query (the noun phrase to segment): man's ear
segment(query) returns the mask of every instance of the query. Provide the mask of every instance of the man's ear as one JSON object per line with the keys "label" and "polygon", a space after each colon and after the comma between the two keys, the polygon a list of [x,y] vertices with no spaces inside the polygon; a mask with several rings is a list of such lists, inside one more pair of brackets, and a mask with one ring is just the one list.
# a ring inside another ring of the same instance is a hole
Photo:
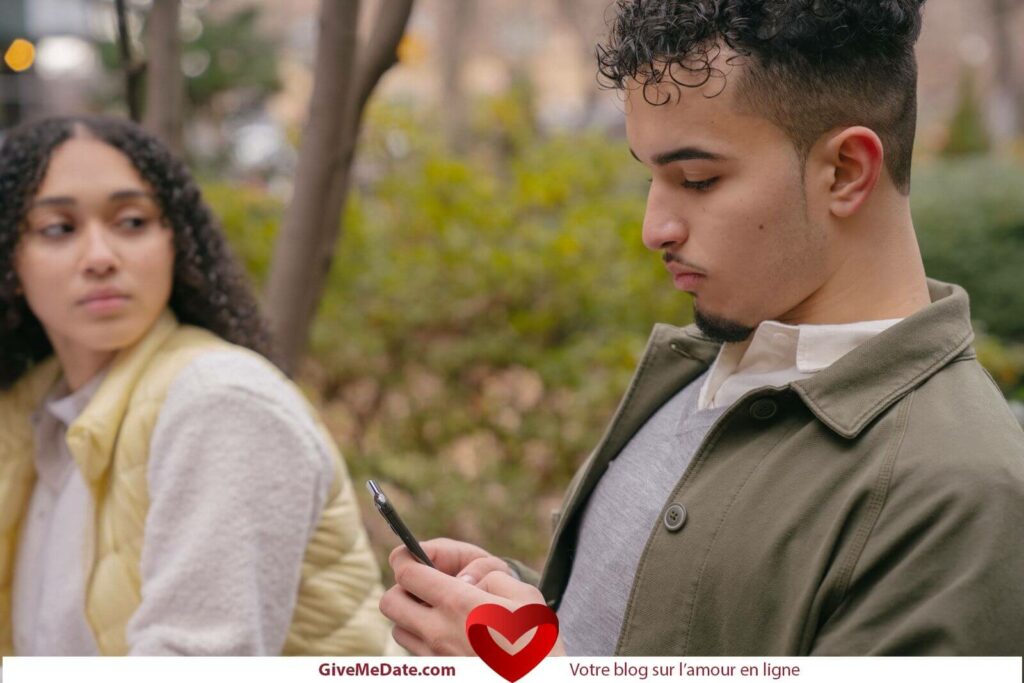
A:
{"label": "man's ear", "polygon": [[822,153],[824,162],[832,168],[832,183],[829,189],[829,208],[832,214],[841,218],[849,217],[856,213],[872,193],[883,171],[884,159],[883,145],[878,135],[870,129],[861,125],[840,130],[826,140]]}

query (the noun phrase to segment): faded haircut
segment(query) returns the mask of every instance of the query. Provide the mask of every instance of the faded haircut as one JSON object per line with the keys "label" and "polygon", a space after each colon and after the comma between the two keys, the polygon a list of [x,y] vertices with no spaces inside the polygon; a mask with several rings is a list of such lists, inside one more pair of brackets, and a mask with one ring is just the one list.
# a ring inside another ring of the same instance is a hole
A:
{"label": "faded haircut", "polygon": [[[597,48],[599,74],[604,86],[626,90],[636,80],[650,104],[664,104],[648,97],[653,90],[664,83],[697,88],[721,73],[712,65],[725,45],[745,60],[737,85],[737,101],[742,109],[767,119],[787,133],[804,163],[813,144],[830,129],[860,125],[874,130],[883,143],[886,168],[899,192],[909,195],[912,152],[916,126],[916,94],[917,66],[913,47],[920,33],[922,0],[618,0],[607,40]],[[689,77],[681,80],[674,75],[679,68]]]}

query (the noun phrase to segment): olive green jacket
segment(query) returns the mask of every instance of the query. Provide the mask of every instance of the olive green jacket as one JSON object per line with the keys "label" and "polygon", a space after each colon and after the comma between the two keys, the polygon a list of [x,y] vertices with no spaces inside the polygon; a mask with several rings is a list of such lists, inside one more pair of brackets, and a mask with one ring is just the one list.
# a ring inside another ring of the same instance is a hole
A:
{"label": "olive green jacket", "polygon": [[[790,655],[923,654],[1022,655],[1024,646],[1024,434],[992,379],[976,360],[967,294],[958,286],[928,280],[932,304],[866,342],[814,376],[780,387],[752,389],[720,416],[666,502],[663,516],[652,528],[635,577],[616,651],[620,655]],[[658,325],[628,390],[608,430],[571,485],[557,523],[551,551],[539,585],[550,605],[556,608],[570,575],[581,511],[609,462],[665,400],[706,371],[719,349],[695,329]]]}

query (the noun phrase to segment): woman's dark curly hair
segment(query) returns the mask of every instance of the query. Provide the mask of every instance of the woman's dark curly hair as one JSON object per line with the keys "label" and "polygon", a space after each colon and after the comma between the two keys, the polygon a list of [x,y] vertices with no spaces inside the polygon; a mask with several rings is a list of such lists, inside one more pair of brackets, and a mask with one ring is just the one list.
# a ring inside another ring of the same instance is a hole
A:
{"label": "woman's dark curly hair", "polygon": [[899,191],[909,193],[911,156],[916,124],[916,62],[913,49],[921,28],[921,8],[926,0],[619,0],[606,44],[597,47],[598,69],[603,85],[623,90],[638,83],[650,104],[663,104],[668,99],[653,100],[650,94],[667,79],[676,86],[699,87],[721,73],[713,64],[724,46],[734,51],[745,63],[737,93],[741,108],[768,119],[787,133],[804,160],[813,143],[825,132],[839,126],[865,125],[875,131],[884,142],[886,165]]}
{"label": "woman's dark curly hair", "polygon": [[226,340],[269,356],[270,349],[268,329],[246,278],[185,164],[155,137],[131,122],[109,117],[76,116],[45,119],[10,130],[0,150],[0,389],[8,388],[36,363],[52,354],[52,347],[39,320],[31,311],[20,289],[14,266],[15,251],[22,233],[26,210],[45,176],[53,151],[70,138],[85,134],[105,142],[123,153],[153,190],[165,221],[174,231],[174,274],[169,306],[181,322],[206,328]]}

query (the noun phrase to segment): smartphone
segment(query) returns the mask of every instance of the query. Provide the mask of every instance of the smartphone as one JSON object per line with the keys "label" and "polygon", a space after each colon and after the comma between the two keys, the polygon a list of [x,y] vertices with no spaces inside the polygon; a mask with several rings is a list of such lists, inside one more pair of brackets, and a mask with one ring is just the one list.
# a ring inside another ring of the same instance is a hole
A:
{"label": "smartphone", "polygon": [[401,540],[414,557],[427,566],[434,568],[434,566],[416,539],[400,517],[386,496],[375,481],[371,479],[367,481],[366,485],[372,496],[375,506],[394,532]]}

